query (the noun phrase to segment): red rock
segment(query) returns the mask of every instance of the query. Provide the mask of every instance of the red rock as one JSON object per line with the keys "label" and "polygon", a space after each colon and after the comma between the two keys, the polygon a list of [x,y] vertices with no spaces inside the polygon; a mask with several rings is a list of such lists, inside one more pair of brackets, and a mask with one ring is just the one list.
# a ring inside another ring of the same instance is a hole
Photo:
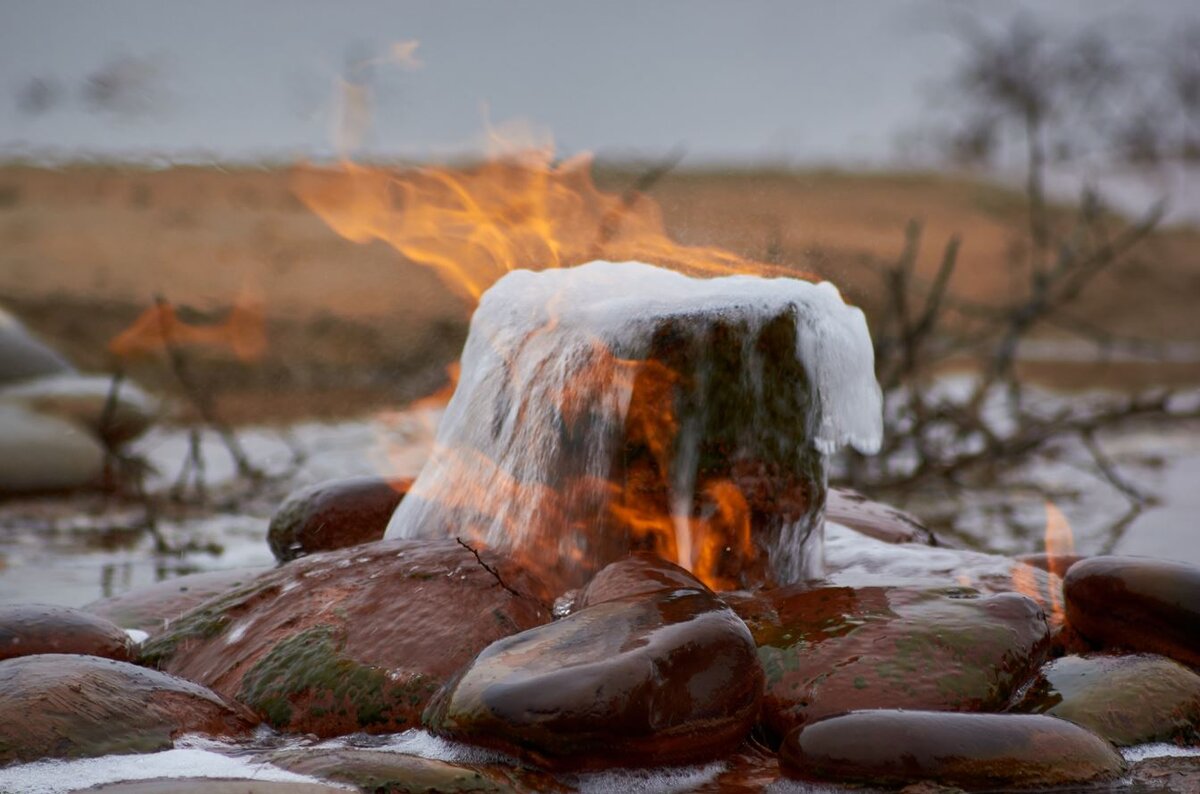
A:
{"label": "red rock", "polygon": [[115,596],[99,600],[86,605],[83,610],[109,620],[122,628],[142,630],[153,636],[167,629],[171,623],[211,598],[228,592],[247,583],[270,568],[240,568],[192,574],[173,578]]}
{"label": "red rock", "polygon": [[582,593],[577,604],[579,608],[623,598],[654,594],[677,589],[703,587],[688,571],[649,552],[631,554],[627,559],[609,564],[594,576]]}
{"label": "red rock", "polygon": [[859,589],[830,587],[807,590],[787,587],[770,594],[779,615],[779,625],[762,627],[755,635],[766,679],[762,722],[779,737],[793,728],[828,715],[856,709],[895,708],[960,711],[999,709],[1004,706],[1017,687],[1029,678],[1041,662],[1048,645],[1048,629],[1043,612],[1031,599],[1012,593],[983,597],[966,588],[933,589],[868,587]]}
{"label": "red rock", "polygon": [[390,517],[411,486],[412,479],[388,479],[370,476],[361,476],[318,483],[289,495],[272,516],[268,531],[268,543],[277,560],[284,562],[316,552],[335,550],[382,539]]}
{"label": "red rock", "polygon": [[914,516],[889,505],[872,501],[852,490],[840,488],[829,488],[825,509],[825,519],[888,543],[916,543],[930,545],[938,545],[932,532]]}
{"label": "red rock", "polygon": [[503,794],[517,791],[498,773],[486,774],[479,769],[393,752],[348,748],[324,749],[305,748],[278,751],[265,756],[262,760],[298,774],[350,785],[363,792],[435,792],[439,794]]}
{"label": "red rock", "polygon": [[[747,735],[757,716],[762,680],[750,633],[740,619],[699,582],[692,580],[690,589],[677,587],[593,604],[561,620],[494,642],[432,701],[424,717],[428,728],[441,735],[506,752],[552,769],[681,764],[714,759],[732,751]],[[616,564],[635,569],[641,562]],[[613,575],[609,581],[621,581],[625,575]]]}
{"label": "red rock", "polygon": [[125,662],[80,655],[47,654],[0,661],[0,764],[52,757],[89,757],[110,754],[151,752],[172,747],[172,739],[186,733],[226,736],[248,732],[257,721],[249,711],[194,683]]}
{"label": "red rock", "polygon": [[1200,667],[1200,567],[1178,562],[1133,557],[1101,556],[1077,562],[1068,572],[1064,581],[1067,620],[1073,629],[1088,639],[1105,647],[1155,653],[1170,657],[1194,667]]}
{"label": "red rock", "polygon": [[976,714],[884,710],[852,712],[813,722],[788,734],[780,751],[781,766],[789,776],[809,780],[891,787],[926,781],[972,789],[992,789],[1012,787],[1057,786],[1114,779],[1122,774],[1125,763],[1107,742],[1070,722],[1040,715]]}
{"label": "red rock", "polygon": [[5,606],[0,607],[0,660],[38,654],[84,654],[130,662],[133,655],[133,644],[130,638],[121,628],[98,616],[73,608],[38,604]]}
{"label": "red rock", "polygon": [[489,643],[550,619],[540,584],[511,560],[484,550],[479,553],[508,586],[527,596],[512,595],[467,549],[452,541],[384,541],[305,557],[264,574],[239,589],[203,604],[144,645],[142,658],[168,672],[193,680],[250,706],[276,728],[328,737],[357,731],[391,732],[414,727],[429,697]]}

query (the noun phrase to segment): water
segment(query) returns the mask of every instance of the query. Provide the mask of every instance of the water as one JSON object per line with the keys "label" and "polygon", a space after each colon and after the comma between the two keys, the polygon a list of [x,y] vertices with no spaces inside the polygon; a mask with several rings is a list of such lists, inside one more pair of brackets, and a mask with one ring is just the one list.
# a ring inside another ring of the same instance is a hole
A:
{"label": "water", "polygon": [[755,515],[755,541],[763,544],[777,581],[791,582],[818,571],[821,501],[809,497],[825,487],[825,457],[847,442],[868,454],[879,446],[882,420],[870,341],[862,311],[845,305],[833,284],[739,276],[700,280],[644,264],[597,262],[572,269],[512,272],[486,292],[474,316],[462,360],[462,379],[446,410],[432,457],[389,523],[388,537],[468,536],[495,548],[513,550],[577,584],[607,562],[625,555],[632,544],[646,545],[690,569],[713,562],[705,580],[744,583],[738,561],[708,561],[713,546],[735,548]]}

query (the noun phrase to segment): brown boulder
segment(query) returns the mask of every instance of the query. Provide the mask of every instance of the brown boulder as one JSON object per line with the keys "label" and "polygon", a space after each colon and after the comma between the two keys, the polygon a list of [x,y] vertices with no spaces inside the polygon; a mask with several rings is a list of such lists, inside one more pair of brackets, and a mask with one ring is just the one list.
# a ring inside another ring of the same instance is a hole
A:
{"label": "brown boulder", "polygon": [[1068,656],[1054,660],[1043,667],[1018,706],[1020,710],[1048,714],[1079,724],[1119,746],[1171,741],[1192,744],[1200,742],[1200,675],[1167,658],[1153,655],[1129,656]]}
{"label": "brown boulder", "polygon": [[331,749],[302,749],[278,751],[265,756],[263,760],[289,771],[308,776],[355,786],[358,790],[385,794],[498,794],[515,791],[500,775],[487,775],[474,768],[400,753],[350,748]]}
{"label": "brown boulder", "polygon": [[872,501],[852,490],[840,488],[829,488],[825,509],[825,519],[888,543],[915,543],[929,545],[938,545],[932,532],[914,516],[889,505]]}
{"label": "brown boulder", "polygon": [[788,734],[780,751],[781,766],[789,776],[809,780],[891,787],[926,781],[972,789],[1069,785],[1117,778],[1124,770],[1124,761],[1107,742],[1070,722],[1040,715],[978,714],[880,710],[851,712],[811,723]]}
{"label": "brown boulder", "polygon": [[1064,580],[1067,620],[1075,631],[1100,646],[1161,654],[1195,667],[1200,667],[1200,567],[1184,563],[1135,557],[1102,556],[1080,561],[1071,567]]}
{"label": "brown boulder", "polygon": [[431,694],[481,650],[494,641],[549,620],[540,584],[510,559],[481,550],[481,557],[519,596],[504,588],[470,551],[453,541],[385,541],[305,557],[263,574],[246,585],[202,605],[143,646],[143,659],[169,672],[199,682],[248,705],[278,729],[329,736],[355,732],[391,732],[415,726]]}
{"label": "brown boulder", "polygon": [[111,754],[152,752],[172,747],[174,737],[195,732],[211,735],[229,735],[247,732],[257,721],[247,710],[194,683],[128,663],[91,656],[63,654],[44,654],[0,661],[0,764],[52,757],[89,757]]}
{"label": "brown boulder", "polygon": [[276,559],[285,562],[316,552],[340,549],[382,539],[392,514],[411,486],[412,479],[386,479],[369,475],[322,482],[290,494],[272,515],[268,531],[268,543]]}
{"label": "brown boulder", "polygon": [[109,620],[123,628],[144,631],[153,636],[167,629],[172,622],[211,598],[228,592],[247,583],[270,568],[240,568],[191,574],[170,579],[90,603],[83,610]]}
{"label": "brown boulder", "polygon": [[1011,593],[984,597],[967,588],[934,589],[869,587],[860,589],[828,587],[809,590],[785,588],[771,594],[779,616],[779,626],[763,625],[755,636],[767,682],[762,714],[765,725],[779,737],[795,727],[832,714],[857,709],[898,708],[955,711],[999,709],[1039,665],[1049,642],[1044,612],[1029,598]]}
{"label": "brown boulder", "polygon": [[129,662],[133,655],[133,644],[127,633],[109,621],[90,613],[68,607],[34,604],[0,607],[0,660],[39,654],[82,654],[102,657]]}
{"label": "brown boulder", "polygon": [[649,552],[640,552],[605,567],[592,578],[578,600],[577,609],[609,601],[625,598],[649,595],[682,588],[695,589],[703,586],[688,571]]}
{"label": "brown boulder", "polygon": [[[679,764],[713,759],[733,750],[747,735],[757,716],[762,680],[750,633],[740,619],[699,582],[693,579],[690,587],[671,587],[650,593],[596,603],[558,621],[494,642],[431,702],[424,721],[434,732],[462,741],[496,749],[557,769]],[[615,564],[635,569],[643,564],[636,560]]]}

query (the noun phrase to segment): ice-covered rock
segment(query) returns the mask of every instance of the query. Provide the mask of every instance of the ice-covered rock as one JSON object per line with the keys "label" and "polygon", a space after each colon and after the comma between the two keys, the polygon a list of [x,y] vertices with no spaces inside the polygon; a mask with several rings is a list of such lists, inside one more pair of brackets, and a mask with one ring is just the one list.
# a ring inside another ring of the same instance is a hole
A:
{"label": "ice-covered rock", "polygon": [[64,357],[31,335],[13,315],[0,307],[0,384],[16,382],[40,376],[75,372],[74,368]]}
{"label": "ice-covered rock", "polygon": [[388,538],[464,536],[511,552],[577,586],[601,566],[636,549],[651,550],[697,573],[708,585],[724,589],[775,580],[789,582],[819,570],[820,523],[826,492],[826,456],[847,442],[868,453],[878,447],[881,430],[880,393],[874,377],[872,348],[862,312],[845,304],[833,284],[742,276],[700,280],[644,264],[597,262],[571,269],[511,272],[486,292],[474,317],[462,361],[462,378],[444,416],[433,457],[389,522]]}

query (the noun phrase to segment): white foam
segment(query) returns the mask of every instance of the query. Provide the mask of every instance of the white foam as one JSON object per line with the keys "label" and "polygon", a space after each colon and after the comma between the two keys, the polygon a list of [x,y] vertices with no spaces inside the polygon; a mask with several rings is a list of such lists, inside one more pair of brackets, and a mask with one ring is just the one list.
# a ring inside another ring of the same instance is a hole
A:
{"label": "white foam", "polygon": [[497,763],[515,765],[515,760],[501,753],[444,739],[421,729],[411,729],[401,733],[375,736],[368,742],[357,742],[351,737],[340,737],[315,745],[320,748],[335,748],[352,747],[358,749],[398,753],[451,763],[481,765]]}
{"label": "white foam", "polygon": [[575,784],[581,794],[674,794],[678,792],[689,792],[715,779],[726,767],[725,762],[716,762],[704,765],[642,769],[617,769],[579,775],[572,778],[571,782]]}
{"label": "white foam", "polygon": [[1122,748],[1121,753],[1127,762],[1134,763],[1153,758],[1168,757],[1200,757],[1200,748],[1192,747],[1181,747],[1168,743],[1154,743]]}
{"label": "white foam", "polygon": [[199,748],[179,748],[156,753],[129,755],[113,755],[87,759],[39,761],[0,769],[0,791],[28,794],[63,794],[106,783],[161,778],[196,778],[249,779],[273,782],[318,783],[328,786],[340,787],[335,784],[287,771],[266,763],[260,763]]}

